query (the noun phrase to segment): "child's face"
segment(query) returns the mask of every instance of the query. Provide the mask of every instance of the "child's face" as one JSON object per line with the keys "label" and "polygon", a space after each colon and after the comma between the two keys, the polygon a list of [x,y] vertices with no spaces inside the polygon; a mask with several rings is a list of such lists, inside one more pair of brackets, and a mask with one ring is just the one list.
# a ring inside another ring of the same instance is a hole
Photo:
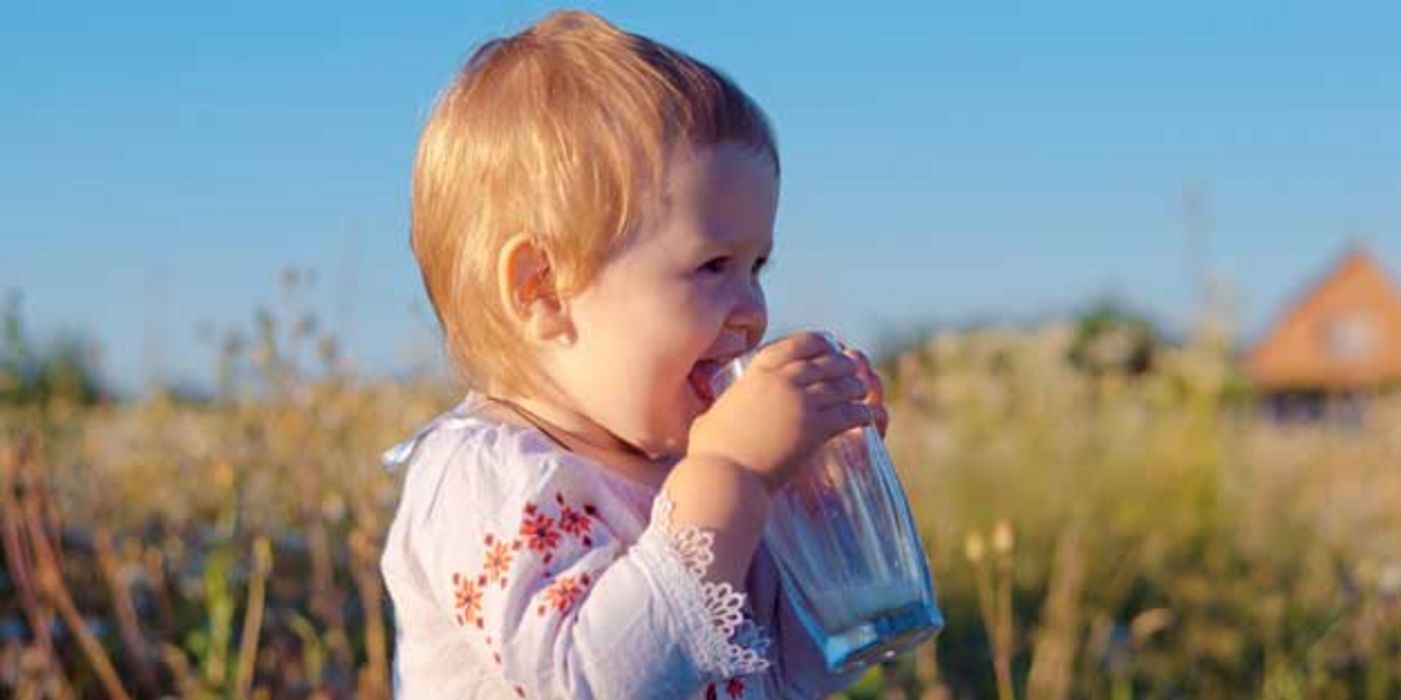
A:
{"label": "child's face", "polygon": [[770,159],[740,144],[727,143],[688,152],[672,160],[661,209],[627,246],[607,262],[592,285],[567,301],[578,339],[554,357],[552,375],[580,411],[612,433],[653,456],[684,454],[690,424],[713,400],[693,386],[698,361],[736,356],[758,346],[767,326],[767,308],[757,271],[771,252],[779,185]]}

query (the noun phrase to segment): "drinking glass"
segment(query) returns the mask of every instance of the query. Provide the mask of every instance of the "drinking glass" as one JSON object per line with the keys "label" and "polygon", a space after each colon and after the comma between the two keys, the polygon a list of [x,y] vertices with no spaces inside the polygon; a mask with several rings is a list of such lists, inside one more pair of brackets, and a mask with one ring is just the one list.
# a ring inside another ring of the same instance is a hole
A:
{"label": "drinking glass", "polygon": [[[846,672],[892,658],[934,636],[943,626],[926,557],[902,486],[881,437],[873,424],[842,433],[824,444],[795,478],[775,493],[764,538],[779,567],[782,584],[804,626],[818,642],[830,671]],[[755,352],[728,363],[711,382],[717,396],[740,376]],[[835,349],[843,348],[837,337],[825,332],[821,334]]]}

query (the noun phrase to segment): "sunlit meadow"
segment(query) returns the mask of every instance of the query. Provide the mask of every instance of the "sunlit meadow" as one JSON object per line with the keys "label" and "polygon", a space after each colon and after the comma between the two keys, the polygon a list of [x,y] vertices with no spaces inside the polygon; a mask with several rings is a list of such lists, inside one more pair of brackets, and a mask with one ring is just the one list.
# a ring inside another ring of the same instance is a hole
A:
{"label": "sunlit meadow", "polygon": [[[892,417],[888,440],[926,540],[948,626],[935,644],[869,673],[848,695],[871,698],[1391,698],[1401,696],[1401,398],[1376,396],[1363,419],[1280,425],[1262,419],[1249,388],[1237,377],[1230,335],[1209,323],[1188,342],[1168,345],[1130,324],[1046,323],[1038,327],[940,332],[901,348],[882,363]],[[220,338],[218,392],[198,401],[161,391],[131,403],[90,402],[59,380],[38,395],[27,394],[22,333],[11,323],[0,420],[0,530],[4,551],[0,593],[0,693],[14,697],[384,697],[388,692],[393,625],[377,566],[379,547],[397,496],[397,476],[379,468],[378,453],[457,400],[452,383],[431,372],[393,382],[354,376],[331,335],[306,311],[290,304]]]}

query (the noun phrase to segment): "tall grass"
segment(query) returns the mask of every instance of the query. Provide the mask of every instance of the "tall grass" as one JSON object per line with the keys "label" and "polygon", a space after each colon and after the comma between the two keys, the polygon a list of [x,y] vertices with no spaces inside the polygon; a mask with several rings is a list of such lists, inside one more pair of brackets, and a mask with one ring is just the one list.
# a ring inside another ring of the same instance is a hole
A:
{"label": "tall grass", "polygon": [[[1235,377],[1225,342],[1210,336],[1182,348],[1157,347],[1148,372],[1089,372],[1066,361],[1077,339],[1074,326],[1053,325],[1033,331],[940,335],[898,357],[887,367],[891,386],[890,443],[925,534],[949,625],[938,644],[941,677],[931,684],[937,692],[973,697],[1396,697],[1401,694],[1401,401],[1376,396],[1364,421],[1282,425],[1263,420]],[[1009,584],[1012,603],[989,614],[983,600]],[[988,544],[999,529],[1005,532],[1000,553]],[[997,671],[1004,661],[1011,667],[1011,684]]]}
{"label": "tall grass", "polygon": [[[1401,400],[1378,397],[1362,423],[1277,425],[1261,420],[1236,382],[1225,343],[1208,339],[1182,348],[1156,347],[1150,367],[1118,370],[1114,362],[1085,365],[1074,326],[1052,324],[1036,330],[943,333],[898,355],[885,366],[892,420],[888,438],[925,535],[948,625],[936,644],[872,673],[849,693],[854,697],[1151,698],[1155,697],[1384,698],[1401,696]],[[451,385],[428,375],[394,383],[357,379],[310,317],[263,315],[248,339],[226,342],[220,395],[195,405],[159,393],[132,404],[87,406],[60,401],[4,408],[0,415],[0,519],[5,568],[0,583],[0,689],[16,697],[351,697],[386,696],[392,625],[377,571],[378,548],[397,496],[396,477],[378,469],[377,454],[456,399]]]}

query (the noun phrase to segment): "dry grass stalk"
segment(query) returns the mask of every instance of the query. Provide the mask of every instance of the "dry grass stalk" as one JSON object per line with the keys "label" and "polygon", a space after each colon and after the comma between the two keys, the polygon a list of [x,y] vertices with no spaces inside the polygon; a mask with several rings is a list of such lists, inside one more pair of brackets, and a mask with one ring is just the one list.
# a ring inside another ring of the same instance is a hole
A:
{"label": "dry grass stalk", "polygon": [[110,529],[103,525],[94,529],[94,545],[96,558],[112,599],[121,637],[127,650],[128,659],[136,674],[136,680],[144,695],[152,697],[159,695],[159,686],[156,674],[151,662],[150,650],[140,625],[130,591],[123,579],[121,563],[113,545]]}
{"label": "dry grass stalk", "polygon": [[43,603],[37,594],[26,535],[24,531],[25,517],[20,501],[32,487],[21,473],[25,459],[32,446],[26,438],[0,448],[0,524],[7,574],[19,591],[21,605],[34,641],[25,651],[25,659],[34,661],[23,675],[20,692],[25,692],[32,682],[34,692],[39,693],[46,685],[54,697],[65,699],[73,696],[54,649],[50,632],[51,608]]}
{"label": "dry grass stalk", "polygon": [[1087,564],[1081,521],[1075,520],[1058,537],[1042,619],[1033,650],[1033,660],[1027,682],[1027,697],[1031,700],[1064,700],[1069,696],[1082,625],[1081,599],[1087,575]]}
{"label": "dry grass stalk", "polygon": [[242,699],[249,696],[257,660],[258,644],[265,609],[266,583],[272,568],[273,558],[271,544],[266,536],[259,536],[254,540],[252,548],[253,567],[250,576],[245,614],[238,655],[238,664],[235,674],[234,697]]}
{"label": "dry grass stalk", "polygon": [[[998,523],[989,539],[977,532],[970,532],[965,541],[965,556],[974,569],[979,610],[992,647],[994,672],[999,700],[1015,700],[1015,689],[1012,676],[1012,661],[1015,643],[1015,622],[1012,604],[1013,582],[1013,553],[1014,543],[1009,522],[1003,520]],[[992,545],[992,557],[988,556],[988,542]]]}
{"label": "dry grass stalk", "polygon": [[367,660],[358,689],[360,697],[386,698],[390,695],[387,640],[387,635],[382,610],[383,597],[382,582],[378,566],[378,551],[365,531],[358,527],[351,534],[350,543],[355,579],[365,621],[365,641]]}
{"label": "dry grass stalk", "polygon": [[33,559],[34,585],[39,595],[53,605],[78,642],[109,698],[125,700],[129,697],[107,653],[83,619],[62,576],[62,571],[52,537],[47,531],[39,488],[27,491],[21,505],[22,527],[27,533]]}

